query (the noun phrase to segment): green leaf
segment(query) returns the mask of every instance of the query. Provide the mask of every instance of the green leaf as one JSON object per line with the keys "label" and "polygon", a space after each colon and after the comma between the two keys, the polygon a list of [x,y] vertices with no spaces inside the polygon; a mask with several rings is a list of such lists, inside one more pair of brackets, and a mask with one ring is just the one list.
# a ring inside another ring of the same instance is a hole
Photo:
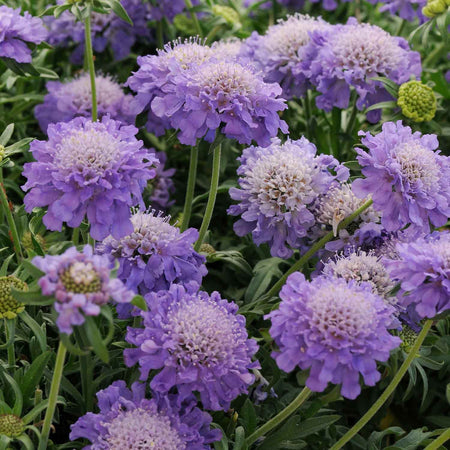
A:
{"label": "green leaf", "polygon": [[[48,398],[37,405],[22,418],[23,422],[27,424],[31,423],[39,414],[47,408],[48,404]],[[58,396],[57,400],[57,404],[65,404],[65,400],[60,396]]]}
{"label": "green leaf", "polygon": [[226,434],[222,428],[218,424],[214,423],[212,423],[213,428],[216,428],[221,430],[222,432],[222,439],[218,442],[214,442],[214,450],[227,450],[229,449],[228,440]]}
{"label": "green leaf", "polygon": [[7,126],[3,132],[0,137],[0,145],[6,146],[6,145],[9,141],[14,131],[14,123],[12,123]]}
{"label": "green leaf", "polygon": [[282,258],[269,258],[260,261],[256,264],[253,270],[254,275],[247,288],[245,295],[245,302],[249,302],[260,297],[265,293],[273,279],[274,278],[280,278],[283,273],[279,267],[284,261]]}
{"label": "green leaf", "polygon": [[245,442],[245,432],[244,427],[240,426],[236,428],[235,432],[234,445],[233,450],[246,450],[247,446]]}
{"label": "green leaf", "polygon": [[387,102],[382,102],[372,105],[365,110],[365,112],[369,112],[370,111],[380,109],[389,109],[398,107],[396,102],[394,101],[385,101]]}
{"label": "green leaf", "polygon": [[8,157],[14,154],[22,152],[22,151],[30,142],[34,140],[34,138],[25,138],[7,147],[6,146],[5,153]]}
{"label": "green leaf", "polygon": [[338,415],[324,415],[326,416],[313,417],[304,421],[299,424],[300,428],[299,432],[296,432],[295,439],[300,439],[315,433],[323,429],[328,427],[339,420],[342,417]]}
{"label": "green leaf", "polygon": [[14,257],[15,256],[14,253],[13,253],[4,260],[2,265],[0,269],[0,276],[7,276],[9,264]]}
{"label": "green leaf", "polygon": [[38,66],[35,67],[35,68],[42,78],[53,79],[59,79],[59,75],[55,72],[54,71],[44,67]]}
{"label": "green leaf", "polygon": [[244,426],[245,430],[248,435],[252,434],[256,429],[257,421],[257,417],[253,403],[247,398],[244,403],[240,411],[240,415],[239,416]]}
{"label": "green leaf", "polygon": [[396,83],[385,77],[372,77],[371,80],[378,81],[382,83],[384,87],[394,98],[398,98],[398,93],[399,87]]}
{"label": "green leaf", "polygon": [[148,308],[146,303],[144,299],[141,295],[137,295],[132,299],[131,304],[132,304],[137,307],[143,311],[148,311]]}
{"label": "green leaf", "polygon": [[21,385],[22,395],[26,402],[33,394],[36,387],[39,383],[41,379],[45,368],[53,352],[47,351],[36,358],[29,367],[25,373],[22,380]]}
{"label": "green leaf", "polygon": [[29,260],[23,260],[21,264],[26,273],[35,279],[39,279],[45,275],[45,273],[38,268]]}
{"label": "green leaf", "polygon": [[244,258],[240,252],[235,250],[230,250],[226,251],[217,251],[207,256],[207,261],[210,262],[222,261],[228,263],[233,266],[241,272],[246,274],[251,277],[252,273],[252,268]]}
{"label": "green leaf", "polygon": [[107,0],[107,2],[116,15],[126,22],[132,26],[133,26],[133,23],[127,12],[120,2],[117,0]]}
{"label": "green leaf", "polygon": [[392,446],[385,447],[384,450],[416,450],[422,442],[428,438],[432,433],[430,432],[426,432],[422,431],[427,429],[425,428],[421,428],[413,430],[404,437],[399,440]]}
{"label": "green leaf", "polygon": [[2,368],[2,375],[13,390],[15,395],[15,401],[14,405],[12,409],[12,413],[20,417],[22,412],[23,402],[23,397],[19,386],[15,380]]}
{"label": "green leaf", "polygon": [[71,8],[73,6],[70,4],[65,4],[57,6],[53,9],[53,14],[55,18],[57,18],[65,11]]}
{"label": "green leaf", "polygon": [[94,318],[91,316],[87,316],[85,323],[84,328],[86,332],[86,336],[89,342],[92,346],[95,353],[103,362],[108,363],[109,361],[109,353],[107,348],[104,343],[100,332]]}
{"label": "green leaf", "polygon": [[11,289],[12,296],[18,301],[27,305],[34,305],[45,306],[53,304],[55,300],[52,296],[45,296],[41,293],[40,289],[32,291],[22,291]]}
{"label": "green leaf", "polygon": [[31,329],[38,342],[42,352],[45,352],[47,348],[46,334],[36,321],[28,314],[26,310],[19,314],[19,318]]}

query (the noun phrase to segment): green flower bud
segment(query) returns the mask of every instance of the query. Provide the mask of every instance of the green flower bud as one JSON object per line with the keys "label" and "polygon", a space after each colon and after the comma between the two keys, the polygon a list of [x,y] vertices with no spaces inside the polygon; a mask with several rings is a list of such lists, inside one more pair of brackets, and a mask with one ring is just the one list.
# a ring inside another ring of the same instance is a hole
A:
{"label": "green flower bud", "polygon": [[399,347],[407,353],[411,353],[410,352],[413,346],[416,341],[418,334],[415,332],[409,327],[405,325],[400,333],[399,337],[401,338],[402,342]]}
{"label": "green flower bud", "polygon": [[24,305],[20,303],[12,296],[11,292],[11,288],[18,290],[25,291],[29,290],[27,284],[21,280],[13,276],[8,276],[6,277],[0,277],[0,318],[12,319],[16,317],[20,313],[24,310]]}
{"label": "green flower bud", "polygon": [[217,16],[221,17],[230,25],[239,24],[240,22],[240,18],[238,12],[232,8],[228,6],[220,5],[215,5],[211,8],[215,16]]}
{"label": "green flower bud", "polygon": [[15,438],[21,435],[24,431],[25,426],[21,418],[15,415],[11,414],[0,414],[0,435],[5,435],[11,438]]}
{"label": "green flower bud", "polygon": [[419,81],[409,81],[409,82],[402,84],[399,89],[398,102],[397,100],[398,105],[401,109],[404,116],[416,122],[430,121],[434,116],[436,112],[437,104],[435,95],[433,89]]}
{"label": "green flower bud", "polygon": [[[33,242],[32,241],[31,236],[31,232],[25,232],[21,240],[22,246],[27,250],[34,250]],[[36,241],[41,247],[44,251],[46,250],[47,246],[44,238],[40,235],[35,235],[34,237]]]}
{"label": "green flower bud", "polygon": [[4,146],[0,144],[0,162],[4,159],[5,155],[5,148]]}
{"label": "green flower bud", "polygon": [[428,0],[427,4],[424,8],[423,6],[422,12],[426,17],[431,18],[432,18],[445,12],[446,10],[450,5],[450,0]]}
{"label": "green flower bud", "polygon": [[212,245],[205,243],[200,246],[199,252],[207,255],[211,255],[215,253],[216,251]]}

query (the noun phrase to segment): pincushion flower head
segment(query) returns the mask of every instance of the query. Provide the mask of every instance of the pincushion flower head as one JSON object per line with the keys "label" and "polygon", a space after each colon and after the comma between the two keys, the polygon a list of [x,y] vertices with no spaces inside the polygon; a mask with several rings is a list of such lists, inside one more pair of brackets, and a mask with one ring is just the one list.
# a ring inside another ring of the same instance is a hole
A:
{"label": "pincushion flower head", "polygon": [[401,109],[404,116],[416,122],[431,121],[436,113],[437,105],[436,97],[432,88],[419,81],[412,80],[401,85],[399,89],[397,104]]}
{"label": "pincushion flower head", "polygon": [[200,410],[196,405],[196,399],[192,396],[181,404],[177,396],[172,395],[163,397],[155,395],[150,399],[145,399],[145,385],[135,382],[129,390],[124,381],[115,381],[108,387],[97,393],[99,413],[89,412],[80,418],[71,427],[70,440],[84,438],[89,440],[92,444],[82,448],[93,450],[131,449],[182,450],[199,450],[211,448],[209,444],[220,439],[221,435],[220,430],[211,430],[210,425],[212,420],[209,414]]}
{"label": "pincushion flower head", "polygon": [[61,230],[63,222],[73,228],[78,227],[86,215],[90,224],[90,234],[96,240],[102,240],[110,234],[116,238],[120,238],[132,232],[133,226],[130,220],[130,207],[137,204],[143,204],[141,194],[148,180],[156,176],[153,167],[157,160],[153,153],[143,148],[142,143],[134,137],[138,130],[133,126],[126,126],[105,116],[98,122],[93,122],[86,118],[78,117],[67,123],[52,124],[48,128],[48,141],[32,141],[30,149],[37,162],[25,163],[23,175],[28,179],[22,189],[28,192],[24,200],[28,213],[34,208],[48,206],[47,212],[43,218],[44,225],[51,230]]}
{"label": "pincushion flower head", "polygon": [[401,339],[391,335],[388,330],[397,325],[393,318],[394,308],[373,292],[371,284],[365,283],[358,283],[353,280],[319,277],[308,283],[303,274],[296,272],[290,275],[280,293],[281,302],[279,309],[265,316],[273,321],[269,332],[280,349],[272,354],[279,367],[286,372],[290,372],[298,366],[301,370],[311,369],[306,384],[313,391],[322,392],[330,382],[334,384],[341,384],[341,395],[350,399],[356,398],[360,393],[361,389],[359,381],[361,375],[366,385],[373,386],[380,378],[380,374],[377,370],[376,361],[387,361],[390,355],[390,351],[399,346]]}
{"label": "pincushion flower head", "polygon": [[[35,115],[42,130],[46,132],[47,128],[50,123],[67,122],[76,117],[91,117],[92,113],[92,107],[91,86],[89,74],[85,73],[78,77],[66,82],[53,81],[47,82],[46,86],[49,93],[44,97],[44,103],[35,107]],[[127,124],[134,124],[135,119],[135,115],[131,113],[131,106],[132,96],[124,93],[120,85],[113,80],[110,76],[97,75],[95,81],[96,87],[98,115],[100,118],[108,114],[111,119],[117,120]]]}
{"label": "pincushion flower head", "polygon": [[249,339],[245,326],[245,318],[237,314],[238,306],[234,303],[221,298],[219,292],[214,292],[210,295],[198,290],[198,285],[191,283],[185,287],[180,285],[172,285],[169,290],[146,294],[146,300],[149,310],[141,313],[143,317],[143,328],[128,328],[126,340],[138,348],[125,349],[124,353],[125,363],[129,366],[139,363],[142,380],[147,380],[150,370],[159,370],[151,380],[150,387],[157,392],[165,393],[176,387],[182,397],[188,396],[196,390],[205,409],[220,410],[228,410],[231,401],[241,394],[247,392],[248,388],[254,381],[254,376],[249,370],[259,367],[259,363],[251,361],[258,348],[256,341]]}
{"label": "pincushion flower head", "polygon": [[[238,170],[240,189],[230,188],[230,197],[240,202],[230,207],[227,213],[241,217],[234,225],[234,230],[239,237],[251,233],[255,244],[269,243],[272,255],[287,259],[293,253],[290,247],[298,248],[309,230],[316,221],[310,207],[320,195],[328,191],[336,179],[345,180],[349,173],[336,159],[328,155],[316,155],[316,147],[303,137],[299,140],[288,140],[283,145],[279,139],[273,139],[271,145],[265,148],[252,146],[244,150],[239,160],[241,164]],[[335,176],[331,170],[337,171]]]}
{"label": "pincushion flower head", "polygon": [[305,15],[296,14],[269,27],[265,35],[260,36],[255,32],[245,42],[240,52],[241,58],[246,56],[254,62],[262,72],[266,82],[275,82],[280,84],[283,90],[283,98],[288,99],[303,96],[309,84],[300,64],[302,60],[303,49],[310,39],[310,31],[327,28],[328,24],[325,21]]}
{"label": "pincushion flower head", "polygon": [[11,290],[12,289],[23,291],[27,291],[28,287],[25,282],[13,276],[4,276],[0,278],[0,319],[14,319],[17,315],[24,311],[25,308],[23,304],[18,302],[13,296]]}
{"label": "pincushion flower head", "polygon": [[47,37],[48,33],[41,18],[34,17],[26,10],[22,16],[19,9],[14,9],[4,5],[0,7],[0,57],[9,58],[13,59],[19,63],[32,63],[31,50],[26,43],[41,44]]}
{"label": "pincushion flower head", "polygon": [[156,291],[168,289],[172,283],[186,283],[194,281],[200,284],[207,271],[204,263],[206,259],[192,248],[198,237],[197,229],[191,228],[184,232],[169,223],[170,217],[151,211],[144,212],[136,211],[131,218],[134,229],[132,233],[120,239],[115,239],[111,236],[104,240],[98,251],[109,254],[119,261],[118,278],[124,282],[127,287],[143,295],[151,291]]}
{"label": "pincushion flower head", "polygon": [[[427,4],[427,0],[380,0],[383,4],[380,8],[380,12],[384,12],[386,11],[393,15],[397,15],[403,19],[412,22],[419,18],[419,23],[422,23],[427,20],[422,12],[422,8]],[[376,4],[378,0],[368,0],[372,3]]]}
{"label": "pincushion flower head", "polygon": [[[302,67],[312,83],[321,94],[316,99],[317,106],[326,111],[331,111],[333,107],[342,108],[348,108],[350,96],[350,87],[354,87],[358,95],[357,106],[360,111],[372,105],[383,101],[392,99],[379,81],[372,80],[373,77],[384,76],[398,84],[408,81],[411,76],[420,77],[421,71],[420,53],[410,50],[407,42],[402,38],[392,36],[377,26],[365,23],[357,23],[356,19],[350,18],[346,25],[337,25],[312,32],[310,42],[304,51]],[[369,111],[367,119],[372,122],[377,122],[381,116],[380,110]]]}
{"label": "pincushion flower head", "polygon": [[442,155],[436,150],[439,144],[436,135],[423,135],[419,132],[412,132],[411,128],[405,126],[400,121],[383,123],[381,132],[374,136],[369,133],[359,132],[363,137],[361,141],[367,150],[357,149],[359,163],[366,178],[353,181],[353,190],[360,197],[371,195],[374,203],[374,208],[382,213],[381,223],[387,231],[396,231],[409,224],[426,232],[430,229],[430,221],[435,227],[443,226],[450,215],[450,158]]}
{"label": "pincushion flower head", "polygon": [[86,316],[99,316],[101,306],[106,304],[111,298],[117,303],[130,303],[134,295],[133,292],[127,289],[120,280],[110,278],[110,273],[113,266],[107,256],[101,255],[94,255],[91,247],[86,245],[81,253],[73,246],[60,255],[36,256],[31,262],[44,273],[39,282],[43,295],[54,296],[56,300],[54,306],[58,316],[56,323],[61,333],[72,334],[73,326],[83,324]]}
{"label": "pincushion flower head", "polygon": [[407,243],[397,243],[396,248],[399,259],[395,260],[384,260],[392,278],[400,283],[401,289],[398,295],[398,302],[420,319],[427,318],[432,318],[450,309],[450,232],[435,232],[430,235],[419,238]]}

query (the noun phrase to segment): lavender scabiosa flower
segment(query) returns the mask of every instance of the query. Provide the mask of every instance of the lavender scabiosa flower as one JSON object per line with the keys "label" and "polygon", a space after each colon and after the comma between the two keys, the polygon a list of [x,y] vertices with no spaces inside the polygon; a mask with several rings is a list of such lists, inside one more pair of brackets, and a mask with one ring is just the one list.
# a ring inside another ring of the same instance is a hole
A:
{"label": "lavender scabiosa flower", "polygon": [[366,178],[353,181],[353,189],[356,195],[361,197],[371,195],[374,203],[374,208],[382,213],[381,223],[387,231],[397,231],[408,224],[427,232],[430,226],[429,222],[436,226],[443,226],[450,215],[450,157],[440,155],[436,150],[439,144],[436,135],[423,135],[419,132],[412,132],[411,128],[405,126],[399,121],[383,123],[381,132],[374,136],[369,133],[360,132],[362,144],[366,146],[368,151],[357,149],[359,162],[362,167],[362,172]]}
{"label": "lavender scabiosa flower", "polygon": [[[197,229],[191,228],[182,233],[179,228],[169,224],[170,217],[152,211],[144,212],[136,211],[131,218],[134,229],[131,234],[120,239],[106,238],[98,249],[99,252],[109,254],[119,261],[118,278],[122,280],[128,288],[144,295],[151,291],[167,290],[173,282],[183,284],[193,281],[201,285],[202,278],[207,272],[205,265],[205,257],[194,251],[193,246],[198,237]],[[130,306],[124,304],[120,311],[122,317],[126,317]]]}
{"label": "lavender scabiosa flower", "polygon": [[24,199],[26,210],[30,212],[36,207],[48,206],[47,212],[43,218],[44,225],[51,230],[61,230],[64,221],[71,227],[78,227],[86,215],[90,224],[90,234],[96,240],[101,240],[111,234],[118,239],[132,232],[133,226],[130,220],[130,207],[137,204],[143,205],[141,194],[148,180],[153,178],[156,173],[152,166],[158,161],[153,154],[142,147],[142,141],[138,141],[135,136],[137,129],[133,126],[124,126],[104,115],[101,122],[93,122],[83,117],[76,118],[69,122],[53,124],[48,127],[48,141],[32,141],[30,149],[37,162],[25,163],[23,174],[27,181],[22,189],[28,192]]}
{"label": "lavender scabiosa flower", "polygon": [[302,96],[310,84],[301,66],[304,48],[310,39],[310,31],[325,29],[328,25],[325,21],[305,15],[296,14],[269,27],[265,35],[260,36],[255,32],[245,42],[239,56],[252,60],[263,73],[265,82],[278,82],[283,90],[283,97],[289,99]]}
{"label": "lavender scabiosa flower", "polygon": [[248,388],[254,381],[254,376],[249,370],[259,367],[259,363],[251,361],[258,348],[256,341],[249,339],[245,327],[245,318],[237,313],[237,305],[221,298],[219,292],[214,292],[210,295],[199,290],[195,282],[186,286],[172,285],[169,290],[146,294],[146,300],[149,308],[149,312],[142,312],[144,328],[128,328],[126,340],[138,348],[124,350],[125,363],[130,367],[139,361],[141,380],[147,380],[150,370],[160,370],[150,383],[151,388],[164,394],[176,386],[182,398],[195,391],[199,393],[204,409],[225,410],[229,408],[230,402],[242,393],[247,392]]}
{"label": "lavender scabiosa flower", "polygon": [[[271,145],[265,148],[252,146],[244,150],[239,160],[241,164],[238,170],[240,189],[230,188],[230,198],[241,202],[228,208],[228,214],[242,217],[234,224],[234,230],[239,237],[251,232],[254,242],[258,245],[267,242],[270,246],[272,255],[287,259],[293,252],[289,247],[298,248],[309,230],[315,223],[314,216],[309,208],[319,196],[327,191],[336,179],[345,180],[349,175],[348,169],[340,165],[336,159],[328,155],[316,155],[316,146],[303,137],[299,140],[289,140],[282,145],[280,139],[273,139]],[[338,175],[333,175],[329,169],[335,170]]]}
{"label": "lavender scabiosa flower", "polygon": [[401,340],[387,331],[397,324],[393,317],[394,309],[373,292],[371,284],[332,278],[318,277],[311,282],[307,282],[303,274],[295,271],[288,279],[280,294],[281,301],[279,309],[265,316],[273,321],[270,332],[280,350],[272,354],[279,367],[288,373],[298,366],[303,370],[311,369],[306,384],[313,391],[321,392],[326,388],[328,383],[342,384],[341,395],[354,400],[360,393],[359,376],[363,377],[365,384],[372,386],[381,378],[376,366],[376,361],[387,361],[391,350],[399,346]]}
{"label": "lavender scabiosa flower", "polygon": [[167,157],[166,153],[162,152],[158,152],[154,154],[159,161],[156,167],[156,175],[154,179],[150,181],[149,186],[147,186],[146,190],[149,194],[148,196],[151,208],[157,211],[165,211],[173,205],[174,201],[169,198],[175,191],[175,186],[172,177],[177,169],[171,168],[165,168]]}
{"label": "lavender scabiosa flower", "polygon": [[134,295],[133,292],[127,289],[119,279],[110,279],[110,273],[113,266],[107,256],[94,255],[91,247],[87,245],[80,254],[75,247],[68,248],[63,254],[54,256],[48,255],[44,257],[36,256],[31,262],[46,274],[38,282],[44,295],[52,295],[56,299],[54,306],[58,316],[56,323],[61,333],[71,334],[74,325],[84,324],[85,316],[95,316],[99,314],[101,306],[107,303],[111,298],[117,303],[130,303]]}
{"label": "lavender scabiosa flower", "polygon": [[26,10],[22,16],[20,13],[20,8],[14,9],[4,5],[0,7],[0,57],[10,58],[19,63],[30,63],[32,60],[30,48],[26,45],[29,43],[39,44],[45,40],[48,34],[43,22],[40,18],[34,17]]}
{"label": "lavender scabiosa flower", "polygon": [[400,283],[401,289],[398,295],[398,300],[400,304],[409,310],[420,319],[427,318],[432,318],[441,313],[450,310],[450,232],[435,232],[430,235],[420,238],[408,243],[398,243],[396,247],[399,259],[393,260],[384,259],[392,278]]}
{"label": "lavender scabiosa flower", "polygon": [[[44,98],[43,104],[39,105],[35,108],[35,115],[42,130],[46,132],[47,128],[50,123],[67,122],[76,117],[91,117],[92,113],[91,85],[89,75],[85,73],[78,77],[64,83],[57,81],[51,81],[46,84],[48,93]],[[135,115],[130,112],[132,96],[124,93],[120,85],[113,80],[110,76],[97,75],[96,80],[97,102],[98,114],[100,118],[105,115],[109,115],[111,119],[118,120],[126,124],[134,124],[135,119]]]}
{"label": "lavender scabiosa flower", "polygon": [[221,434],[219,430],[211,430],[210,425],[212,420],[209,414],[198,409],[193,395],[181,404],[177,396],[171,395],[163,397],[156,394],[150,399],[145,399],[145,384],[134,382],[130,391],[124,381],[115,381],[107,388],[97,393],[99,413],[89,412],[80,418],[71,427],[70,440],[84,438],[89,440],[92,444],[82,448],[90,450],[135,449],[176,450],[196,450],[209,449],[212,442],[220,440]]}
{"label": "lavender scabiosa flower", "polygon": [[[411,51],[407,42],[402,38],[392,36],[377,26],[364,23],[357,23],[356,19],[350,18],[346,25],[334,25],[311,33],[311,41],[304,50],[302,67],[311,82],[321,94],[316,99],[317,106],[326,111],[331,111],[333,107],[344,108],[348,107],[350,96],[350,86],[354,87],[358,95],[356,106],[361,110],[379,102],[392,99],[380,82],[371,79],[376,76],[384,76],[398,84],[408,81],[411,76],[420,77],[421,71],[420,53]],[[380,110],[369,111],[367,119],[372,122],[377,122],[381,116]]]}
{"label": "lavender scabiosa flower", "polygon": [[[160,0],[151,6],[151,13],[152,19],[160,21],[165,17],[172,22],[176,15],[186,12],[186,4],[185,0]],[[193,6],[199,5],[199,0],[192,0],[191,2]]]}
{"label": "lavender scabiosa flower", "polygon": [[211,59],[174,77],[172,88],[161,96],[156,96],[152,103],[152,112],[169,123],[171,127],[180,130],[178,137],[182,144],[195,145],[197,138],[203,138],[209,142],[213,141],[217,130],[222,126],[221,132],[229,138],[235,139],[240,143],[250,144],[254,140],[260,145],[268,145],[271,138],[277,135],[279,128],[284,133],[288,132],[286,121],[280,119],[278,112],[284,110],[287,106],[284,99],[280,98],[281,88],[277,83],[265,83],[253,69],[235,62]]}
{"label": "lavender scabiosa flower", "polygon": [[[384,12],[386,11],[393,15],[397,15],[401,18],[411,22],[418,18],[420,24],[424,22],[428,19],[422,14],[422,8],[427,5],[427,0],[382,0],[380,1],[385,4],[380,8],[380,12]],[[372,3],[376,3],[380,0],[368,0]]]}

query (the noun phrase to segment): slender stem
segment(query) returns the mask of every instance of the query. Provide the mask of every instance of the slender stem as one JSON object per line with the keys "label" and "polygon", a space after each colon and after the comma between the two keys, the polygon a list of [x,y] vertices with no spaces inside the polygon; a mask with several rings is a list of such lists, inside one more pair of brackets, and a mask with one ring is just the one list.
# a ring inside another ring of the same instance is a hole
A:
{"label": "slender stem", "polygon": [[358,112],[357,105],[357,100],[355,95],[355,97],[351,114],[349,119],[347,125],[345,132],[347,135],[351,135],[353,131],[357,115],[357,110]]}
{"label": "slender stem", "polygon": [[424,450],[436,450],[440,448],[442,444],[443,444],[449,440],[450,440],[450,428],[449,428],[445,431],[425,448]]}
{"label": "slender stem", "polygon": [[[284,284],[289,275],[296,271],[301,270],[311,257],[319,250],[335,237],[335,233],[332,230],[318,241],[295,263],[272,287],[265,296],[269,298],[276,295]],[[374,200],[370,199],[354,212],[340,223],[337,228],[338,231],[345,228],[363,212],[372,205],[373,201]]]}
{"label": "slender stem", "polygon": [[97,112],[97,96],[96,92],[95,71],[93,51],[92,44],[91,21],[91,11],[88,5],[88,14],[85,20],[85,49],[88,65],[90,77],[91,84],[92,106],[92,120],[93,122],[97,121],[98,117]]}
{"label": "slender stem", "polygon": [[[93,410],[93,396],[94,396],[92,391],[93,387],[93,373],[92,358],[89,352],[83,355],[79,355],[80,369],[82,392],[85,403],[85,412]],[[86,340],[81,331],[75,328],[75,338],[78,345],[80,349],[84,349],[87,344]]]}
{"label": "slender stem", "polygon": [[188,228],[192,209],[192,204],[195,188],[197,170],[198,156],[198,147],[191,147],[190,159],[189,172],[188,177],[186,194],[181,227],[180,227],[182,232]]}
{"label": "slender stem", "polygon": [[400,24],[398,28],[395,33],[396,36],[401,36],[402,33],[404,29],[407,22],[407,20],[405,19],[403,19]]}
{"label": "slender stem", "polygon": [[199,37],[203,37],[203,35],[201,27],[195,12],[192,11],[193,5],[191,1],[192,0],[185,0],[185,3],[187,8],[190,12],[191,17],[194,23],[197,33]]}
{"label": "slender stem", "polygon": [[199,251],[209,227],[213,212],[215,204],[219,179],[220,170],[221,148],[221,143],[217,143],[214,148],[213,159],[213,166],[211,182],[209,196],[205,212],[199,233],[199,237],[197,241],[194,246],[195,251]]}
{"label": "slender stem", "polygon": [[6,216],[10,231],[10,235],[13,243],[14,251],[16,255],[17,261],[20,262],[23,258],[19,237],[17,229],[12,213],[7,197],[4,185],[3,186],[3,182],[0,186],[0,199],[3,211]]}
{"label": "slender stem", "polygon": [[306,125],[306,137],[309,138],[311,137],[310,128],[311,110],[310,103],[309,90],[307,90],[305,94],[304,103],[305,107]]}
{"label": "slender stem", "polygon": [[64,365],[65,356],[67,351],[62,341],[60,341],[56,357],[55,366],[50,391],[46,413],[39,443],[38,450],[46,450],[51,426],[56,406]]}
{"label": "slender stem", "polygon": [[271,431],[274,428],[283,422],[287,418],[291,415],[307,400],[311,393],[311,391],[309,388],[305,387],[299,394],[290,404],[274,417],[267,422],[250,435],[246,440],[247,447],[254,443],[257,439]]}
{"label": "slender stem", "polygon": [[420,348],[432,325],[433,321],[431,320],[427,320],[417,338],[407,357],[385,390],[377,400],[360,420],[350,429],[341,438],[330,450],[339,450],[357,434],[371,419],[384,404],[395,390],[398,385],[410,366],[413,360],[415,359]]}
{"label": "slender stem", "polygon": [[159,49],[163,49],[164,45],[163,23],[163,20],[159,20],[157,23],[157,44]]}
{"label": "slender stem", "polygon": [[440,57],[441,53],[446,52],[447,47],[445,42],[442,42],[442,43],[436,46],[433,51],[430,52],[423,62],[423,67],[432,67],[435,61],[436,60]]}
{"label": "slender stem", "polygon": [[77,227],[73,229],[72,238],[73,243],[75,246],[79,244],[79,241],[80,231],[79,227]]}
{"label": "slender stem", "polygon": [[11,345],[7,346],[8,364],[13,371],[16,362],[14,342],[16,319],[16,318],[13,319],[5,319],[5,329],[6,339],[8,343],[11,338],[12,340]]}

